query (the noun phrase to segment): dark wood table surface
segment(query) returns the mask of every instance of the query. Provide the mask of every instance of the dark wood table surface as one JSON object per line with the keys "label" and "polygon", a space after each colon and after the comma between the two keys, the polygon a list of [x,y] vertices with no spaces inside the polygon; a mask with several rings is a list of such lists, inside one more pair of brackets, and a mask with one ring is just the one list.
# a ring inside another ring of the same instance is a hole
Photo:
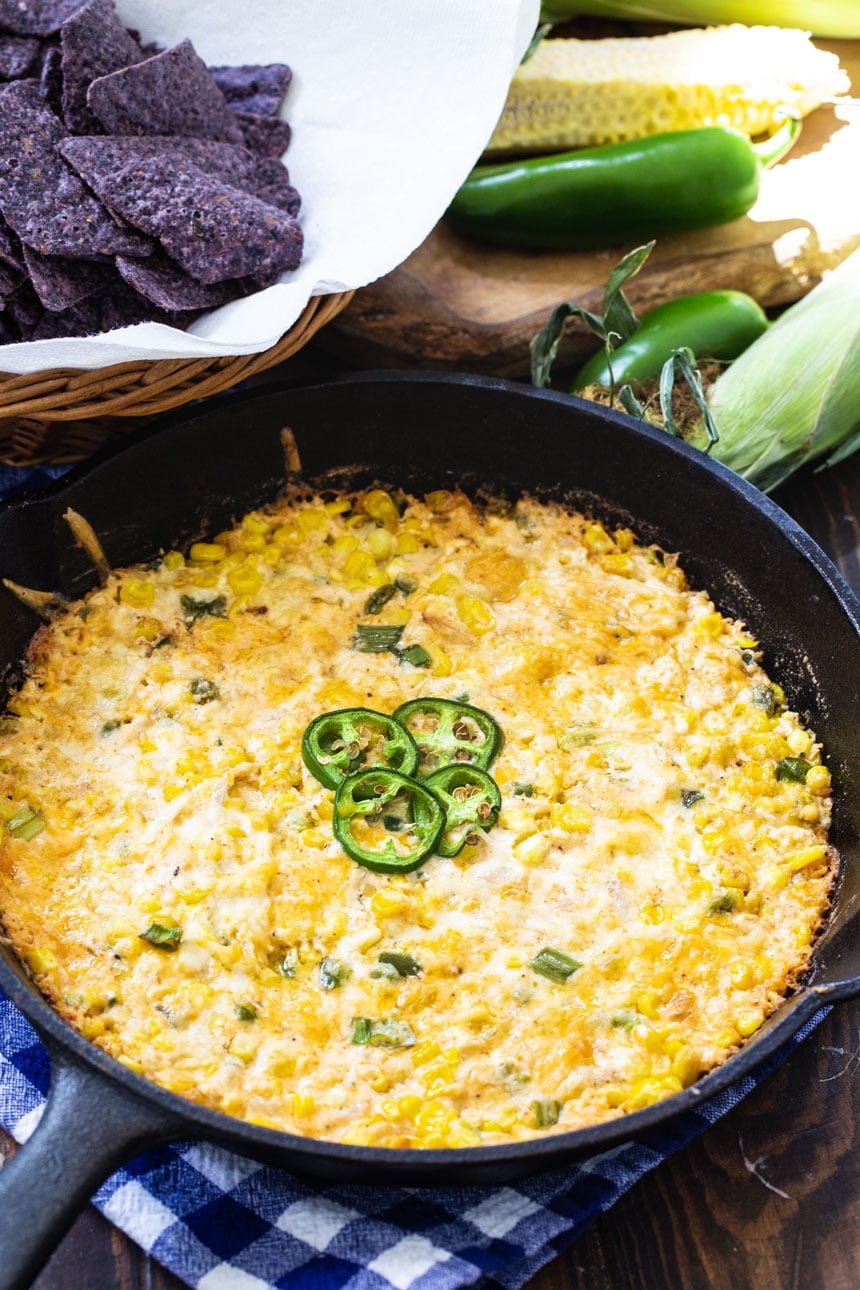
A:
{"label": "dark wood table surface", "polygon": [[[839,1005],[816,1031],[769,1078],[715,1126],[647,1176],[571,1247],[535,1276],[529,1290],[855,1290],[860,1282],[860,1002]],[[35,1284],[35,1290],[181,1290],[182,1285],[90,1207],[80,1218]],[[834,470],[817,475],[806,470],[775,496],[836,561],[854,590],[860,593],[860,454]],[[301,366],[310,377],[331,367],[320,354],[310,353]],[[0,1132],[0,1155],[13,1149],[9,1138]],[[295,364],[284,375],[296,376]]]}

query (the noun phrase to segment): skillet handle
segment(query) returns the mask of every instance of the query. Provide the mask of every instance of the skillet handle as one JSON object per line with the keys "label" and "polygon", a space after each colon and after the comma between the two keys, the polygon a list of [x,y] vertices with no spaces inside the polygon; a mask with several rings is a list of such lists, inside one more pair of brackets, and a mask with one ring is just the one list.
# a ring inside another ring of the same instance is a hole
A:
{"label": "skillet handle", "polygon": [[831,1005],[841,1001],[845,1001],[860,997],[860,975],[837,982],[817,984],[811,987],[810,993],[818,997],[818,1006]]}
{"label": "skillet handle", "polygon": [[180,1124],[172,1122],[166,1114],[79,1061],[50,1046],[53,1078],[45,1111],[32,1137],[0,1172],[0,1290],[27,1290],[89,1198],[112,1172],[138,1150],[183,1136]]}

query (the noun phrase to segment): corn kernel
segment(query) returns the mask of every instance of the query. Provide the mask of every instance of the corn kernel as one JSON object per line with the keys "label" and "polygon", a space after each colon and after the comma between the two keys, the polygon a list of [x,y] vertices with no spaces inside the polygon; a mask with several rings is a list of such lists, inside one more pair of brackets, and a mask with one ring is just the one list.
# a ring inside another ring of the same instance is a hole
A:
{"label": "corn kernel", "polygon": [[292,1102],[292,1110],[294,1117],[299,1119],[306,1118],[313,1113],[316,1104],[313,1095],[302,1093],[293,1093]]}
{"label": "corn kernel", "polygon": [[812,767],[807,774],[805,783],[809,792],[817,796],[826,796],[831,790],[831,776],[829,770],[823,766],[818,765]]}
{"label": "corn kernel", "polygon": [[163,791],[163,797],[166,802],[171,802],[183,794],[185,790],[184,785],[176,784],[169,784],[164,786]]}
{"label": "corn kernel", "polygon": [[377,891],[372,898],[370,903],[372,912],[378,917],[389,917],[394,916],[402,912],[405,904],[405,898],[401,893],[394,891]]}
{"label": "corn kernel", "polygon": [[659,1015],[660,1001],[660,997],[655,990],[648,990],[639,994],[636,1001],[637,1010],[643,1015],[652,1020],[656,1019]]}
{"label": "corn kernel", "polygon": [[177,570],[185,566],[185,556],[179,551],[172,550],[164,554],[162,562],[165,569],[172,570]]}
{"label": "corn kernel", "polygon": [[477,597],[469,595],[461,595],[457,601],[457,610],[459,618],[467,628],[475,634],[482,635],[492,631],[495,625],[495,618],[493,612],[486,603]]}
{"label": "corn kernel", "polygon": [[621,553],[611,553],[602,557],[600,562],[603,569],[608,572],[620,575],[630,572],[633,566],[630,558],[627,554]]}
{"label": "corn kernel", "polygon": [[648,925],[657,925],[663,922],[665,918],[665,912],[662,906],[657,904],[650,903],[642,906],[639,911],[640,920]]}
{"label": "corn kernel", "polygon": [[442,514],[452,510],[454,503],[454,495],[448,490],[433,490],[425,495],[425,502],[429,510],[435,514]]}
{"label": "corn kernel", "polygon": [[506,961],[506,966],[510,969],[517,970],[525,966],[525,960],[519,955],[512,954],[507,956]]}
{"label": "corn kernel", "polygon": [[155,597],[155,585],[150,581],[132,577],[128,577],[123,580],[120,587],[119,596],[121,602],[135,608],[148,608],[153,604]]}
{"label": "corn kernel", "polygon": [[231,1055],[246,1063],[252,1061],[259,1043],[254,1036],[237,1035],[231,1042],[229,1051]]}
{"label": "corn kernel", "polygon": [[697,619],[693,624],[692,630],[694,635],[710,639],[717,639],[722,635],[725,625],[725,619],[717,612],[711,612]]}
{"label": "corn kernel", "polygon": [[371,1089],[378,1093],[383,1093],[389,1091],[392,1083],[391,1078],[384,1072],[379,1071],[372,1074],[367,1078],[367,1082]]}
{"label": "corn kernel", "polygon": [[589,831],[592,825],[592,814],[588,809],[572,803],[556,804],[552,809],[550,815],[550,820],[553,826],[558,827],[569,833],[585,833]]}
{"label": "corn kernel", "polygon": [[405,532],[399,535],[396,542],[397,555],[405,555],[417,553],[420,549],[420,542],[414,533]]}
{"label": "corn kernel", "polygon": [[355,549],[347,558],[344,564],[344,571],[348,578],[364,579],[371,571],[376,574],[377,570],[373,558],[368,552]]}
{"label": "corn kernel", "polygon": [[516,858],[524,865],[528,867],[533,867],[541,864],[550,851],[550,843],[544,836],[538,833],[534,833],[527,837],[519,839],[514,843],[513,852]]}
{"label": "corn kernel", "polygon": [[379,561],[389,560],[394,553],[395,547],[395,541],[391,534],[384,528],[379,528],[370,533],[366,540],[367,547],[372,556]]}
{"label": "corn kernel", "polygon": [[735,961],[730,968],[730,978],[734,986],[739,989],[746,989],[753,985],[755,978],[754,972],[750,964],[742,961]]}
{"label": "corn kernel", "polygon": [[437,677],[446,677],[451,675],[453,671],[453,664],[449,654],[440,648],[434,647],[429,651],[431,655],[431,674]]}
{"label": "corn kernel", "polygon": [[226,557],[228,553],[226,546],[219,543],[196,542],[190,546],[189,556],[192,561],[203,563],[217,563]]}
{"label": "corn kernel", "polygon": [[353,552],[357,550],[359,546],[358,539],[351,534],[343,534],[336,538],[329,549],[329,552],[332,558],[341,564]]}
{"label": "corn kernel", "polygon": [[447,572],[439,575],[429,584],[428,591],[434,595],[444,595],[451,591],[459,586],[459,582],[455,575]]}
{"label": "corn kernel", "polygon": [[827,854],[826,845],[818,844],[787,855],[783,862],[785,866],[792,874],[821,861]]}
{"label": "corn kernel", "polygon": [[362,500],[361,504],[365,513],[389,530],[396,528],[400,520],[400,516],[396,505],[388,492],[380,489],[376,489],[368,492]]}
{"label": "corn kernel", "polygon": [[262,575],[251,565],[245,564],[227,574],[227,582],[236,596],[251,596],[257,593],[261,588],[263,581]]}
{"label": "corn kernel", "polygon": [[761,1009],[748,1009],[737,1016],[735,1023],[736,1027],[740,1035],[745,1038],[749,1037],[759,1029],[764,1022],[765,1018],[764,1013]]}
{"label": "corn kernel", "polygon": [[38,974],[50,971],[58,966],[58,960],[52,951],[45,947],[34,947],[25,952],[25,961],[33,973]]}
{"label": "corn kernel", "polygon": [[135,637],[150,643],[158,640],[164,636],[164,628],[162,623],[156,618],[148,616],[144,616],[138,619],[135,628]]}
{"label": "corn kernel", "polygon": [[611,551],[614,543],[602,524],[593,522],[586,527],[583,537],[583,545],[593,554],[602,555]]}
{"label": "corn kernel", "polygon": [[356,947],[360,953],[364,953],[378,943],[382,938],[382,932],[379,927],[373,926],[361,935],[356,942]]}
{"label": "corn kernel", "polygon": [[324,509],[315,507],[299,511],[296,517],[296,523],[302,534],[306,537],[321,537],[327,533],[329,526],[329,519]]}

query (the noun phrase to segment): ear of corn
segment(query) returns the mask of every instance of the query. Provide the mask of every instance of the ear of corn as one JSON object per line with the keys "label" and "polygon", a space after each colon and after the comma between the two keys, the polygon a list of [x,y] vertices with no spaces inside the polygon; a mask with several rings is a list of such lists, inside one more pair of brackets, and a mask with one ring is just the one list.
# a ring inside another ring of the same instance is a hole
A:
{"label": "ear of corn", "polygon": [[850,84],[835,55],[814,48],[806,32],[769,27],[732,26],[684,30],[658,36],[594,40],[546,39],[515,74],[503,113],[488,146],[488,151],[538,151],[595,146],[658,133],[715,125],[732,126],[751,136],[769,132],[788,114],[804,116],[827,99],[847,91]]}
{"label": "ear of corn", "polygon": [[807,29],[818,35],[847,38],[860,37],[860,8],[855,0],[544,0],[541,9],[541,21],[550,23],[563,22],[582,15],[642,21],[667,21],[683,24],[724,23],[741,22]]}

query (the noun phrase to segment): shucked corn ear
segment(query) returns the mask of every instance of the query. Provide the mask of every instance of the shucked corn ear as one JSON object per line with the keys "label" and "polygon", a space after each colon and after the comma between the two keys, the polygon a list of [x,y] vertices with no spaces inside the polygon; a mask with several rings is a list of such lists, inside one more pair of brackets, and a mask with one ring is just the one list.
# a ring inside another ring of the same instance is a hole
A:
{"label": "shucked corn ear", "polygon": [[848,90],[850,84],[835,55],[815,48],[805,32],[771,27],[746,27],[738,25],[684,30],[658,36],[594,40],[548,39],[516,71],[503,113],[488,146],[488,151],[539,151],[595,146],[657,133],[715,125],[732,126],[751,136],[769,132],[788,114],[804,116],[825,101]]}
{"label": "shucked corn ear", "polygon": [[662,21],[692,25],[739,22],[806,29],[817,35],[846,38],[860,37],[860,7],[855,0],[543,0],[541,8],[541,22],[564,22],[582,15],[641,21]]}

